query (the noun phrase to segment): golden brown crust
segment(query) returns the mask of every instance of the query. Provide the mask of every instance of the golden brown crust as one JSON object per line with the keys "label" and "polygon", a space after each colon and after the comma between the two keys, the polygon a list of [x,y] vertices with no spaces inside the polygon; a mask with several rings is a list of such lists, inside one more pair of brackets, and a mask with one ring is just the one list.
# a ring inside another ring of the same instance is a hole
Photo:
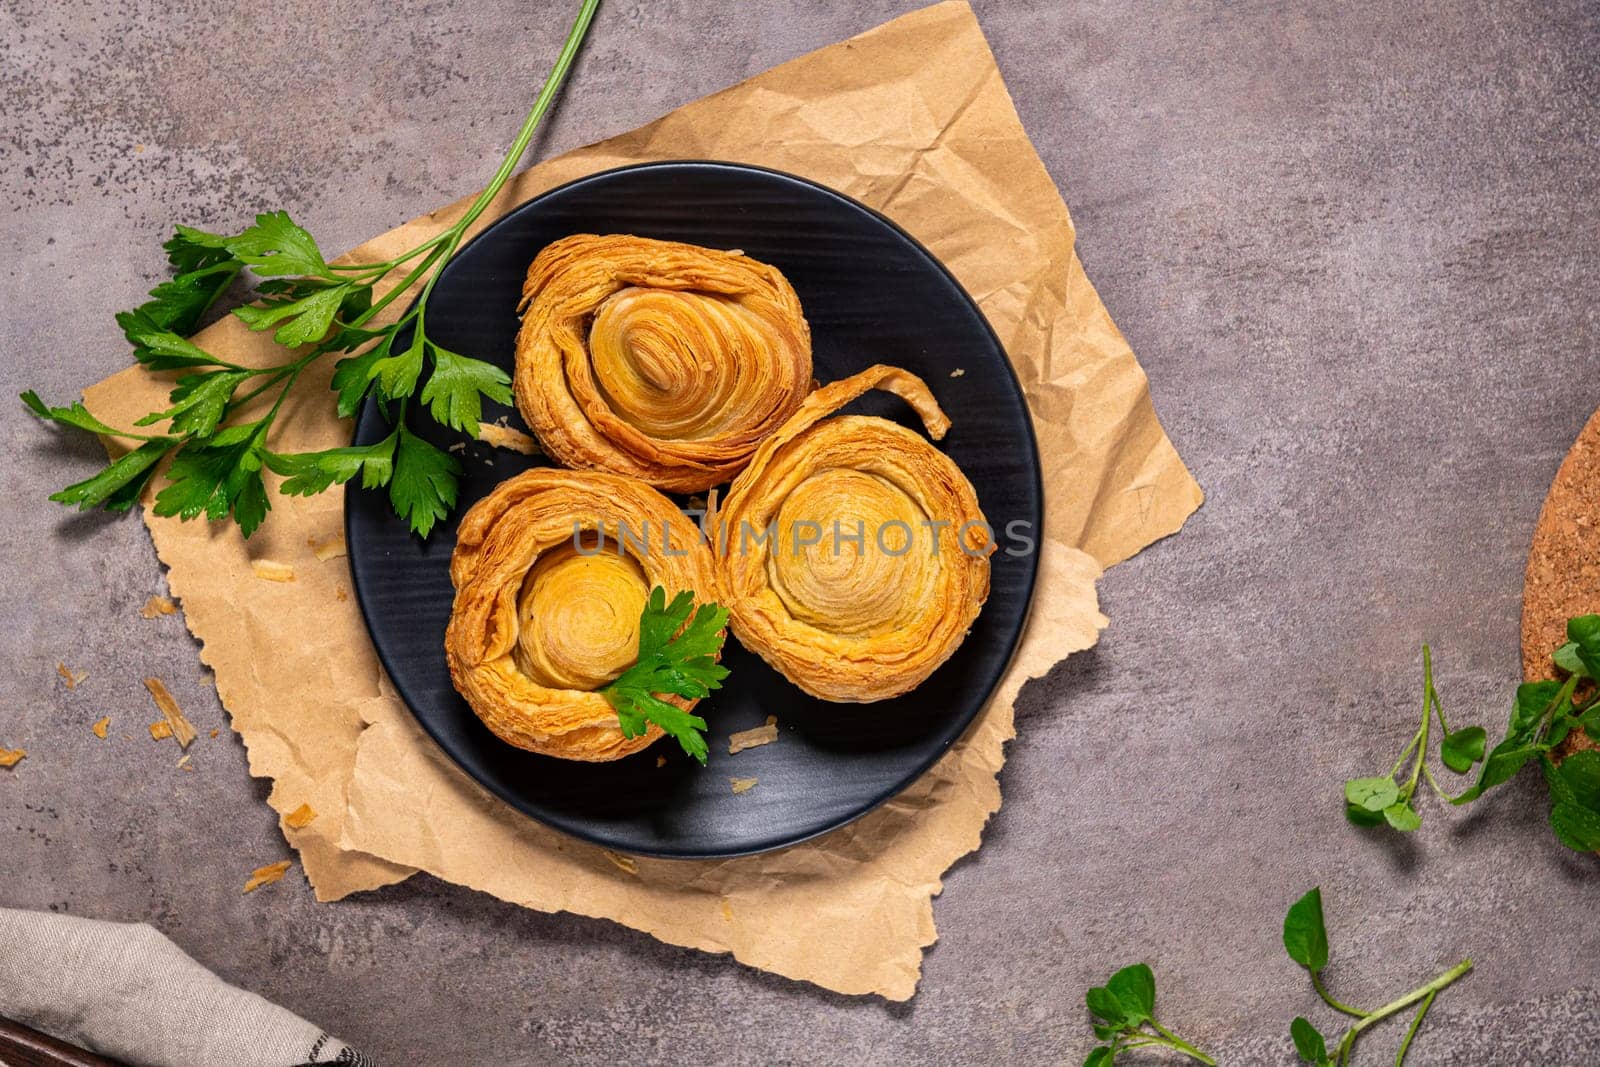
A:
{"label": "golden brown crust", "polygon": [[[613,709],[599,690],[635,661],[639,615],[650,588],[660,585],[670,595],[689,589],[701,600],[714,600],[715,577],[709,551],[695,526],[665,497],[635,480],[605,473],[539,467],[505,481],[464,514],[450,567],[456,594],[444,645],[454,685],[479,717],[500,738],[518,747],[571,760],[614,760],[639,751],[663,735],[653,723],[643,735],[625,738]],[[616,548],[624,523],[635,540]],[[603,529],[607,548],[599,549],[592,534]],[[696,702],[667,696],[686,711]]]}
{"label": "golden brown crust", "polygon": [[759,443],[794,412],[812,384],[810,333],[794,290],[777,269],[737,253],[625,235],[574,235],[548,245],[531,264],[523,290],[524,317],[517,339],[514,385],[518,408],[548,454],[568,466],[626,474],[669,492],[699,492],[723,482],[742,469]]}
{"label": "golden brown crust", "polygon": [[786,424],[763,443],[709,520],[722,590],[736,637],[803,690],[824,700],[865,703],[897,696],[918,686],[959,647],[988,594],[992,539],[972,486],[954,463],[919,435],[883,418],[827,415],[873,387],[893,391],[913,406],[934,438],[942,438],[950,423],[922,380],[909,372],[881,365],[816,390]]}

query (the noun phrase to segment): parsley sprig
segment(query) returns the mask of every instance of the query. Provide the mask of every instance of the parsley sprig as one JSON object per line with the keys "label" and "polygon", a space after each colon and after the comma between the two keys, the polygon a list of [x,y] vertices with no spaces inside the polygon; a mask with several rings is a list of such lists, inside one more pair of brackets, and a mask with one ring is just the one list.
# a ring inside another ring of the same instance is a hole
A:
{"label": "parsley sprig", "polygon": [[724,641],[729,610],[710,602],[694,608],[694,595],[688,591],[679,592],[669,604],[662,586],[653,588],[640,620],[638,661],[601,692],[617,712],[623,735],[630,738],[643,734],[652,722],[677,739],[684,751],[704,765],[709,750],[704,736],[706,721],[660,698],[659,693],[698,699],[719,688],[730,671],[716,662]]}
{"label": "parsley sprig", "polygon": [[[154,288],[145,304],[116,316],[138,363],[151,372],[179,372],[165,408],[136,420],[139,429],[166,424],[159,434],[110,427],[79,403],[52,408],[30,390],[21,397],[31,412],[52,422],[138,443],[98,473],[50,496],[63,504],[125,512],[140,496],[165,455],[174,454],[165,485],[155,497],[157,515],[218,520],[232,517],[247,538],[259,527],[271,506],[261,471],[283,475],[282,493],[311,496],[359,475],[366,489],[387,487],[392,506],[423,537],[455,505],[460,467],[456,460],[407,428],[406,415],[414,397],[436,422],[476,438],[483,399],[511,402],[510,377],[493,364],[447,349],[427,332],[427,303],[442,268],[510,176],[560,89],[600,0],[584,0],[565,43],[519,133],[489,184],[456,222],[438,235],[387,261],[368,264],[328,263],[313,236],[282,211],[264,213],[240,233],[218,234],[180,225],[165,246],[173,276]],[[377,444],[295,454],[271,449],[271,430],[296,379],[315,362],[339,354],[332,379],[339,417],[352,417],[369,394],[381,400],[393,430]],[[274,342],[294,351],[283,363],[249,368],[219,357],[188,339],[210,309],[246,271],[256,280],[248,301],[231,312],[256,332],[272,331]],[[386,326],[377,321],[387,307],[420,284],[420,294],[408,310]]]}
{"label": "parsley sprig", "polygon": [[[1600,697],[1592,686],[1586,698],[1577,698],[1579,687],[1600,677],[1600,615],[1583,615],[1567,620],[1567,641],[1551,655],[1554,665],[1567,675],[1564,681],[1548,680],[1524,683],[1517,688],[1505,737],[1487,752],[1485,728],[1473,725],[1451,731],[1434,687],[1430,649],[1424,645],[1423,709],[1420,725],[1387,775],[1351,779],[1345,783],[1346,815],[1352,822],[1365,826],[1386,824],[1405,832],[1421,826],[1413,801],[1420,783],[1425,781],[1440,798],[1458,806],[1473,802],[1485,792],[1512,779],[1525,765],[1537,758],[1543,768],[1553,801],[1550,823],[1560,842],[1578,851],[1600,850],[1600,751],[1588,749],[1571,752],[1558,763],[1550,755],[1577,729],[1600,742]],[[1476,783],[1452,797],[1435,778],[1427,763],[1432,725],[1436,720],[1441,734],[1440,759],[1453,773],[1466,774],[1479,767]]]}
{"label": "parsley sprig", "polygon": [[1156,991],[1153,970],[1146,964],[1140,963],[1118,970],[1105,985],[1091,988],[1085,997],[1096,1037],[1105,1043],[1091,1050],[1084,1062],[1084,1067],[1111,1067],[1119,1053],[1146,1048],[1165,1048],[1179,1052],[1203,1064],[1215,1067],[1215,1060],[1162,1025],[1155,1017],[1154,1008]]}
{"label": "parsley sprig", "polygon": [[1307,969],[1316,992],[1334,1010],[1355,1019],[1330,1052],[1326,1037],[1305,1017],[1295,1017],[1290,1026],[1291,1038],[1301,1059],[1318,1067],[1346,1067],[1360,1034],[1378,1023],[1415,1005],[1420,1005],[1397,1053],[1396,1067],[1402,1064],[1429,1008],[1440,991],[1452,984],[1472,969],[1472,960],[1465,960],[1415,989],[1370,1012],[1356,1008],[1332,998],[1321,979],[1321,972],[1328,964],[1330,952],[1320,888],[1313,888],[1289,908],[1283,927],[1283,944],[1290,958]]}

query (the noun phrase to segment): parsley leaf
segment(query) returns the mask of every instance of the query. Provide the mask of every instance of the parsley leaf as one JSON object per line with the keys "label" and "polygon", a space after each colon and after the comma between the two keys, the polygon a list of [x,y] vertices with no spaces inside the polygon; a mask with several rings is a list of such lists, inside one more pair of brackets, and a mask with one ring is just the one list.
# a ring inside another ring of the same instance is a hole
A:
{"label": "parsley leaf", "polygon": [[501,368],[486,362],[454,353],[431,345],[434,362],[433,370],[421,394],[421,401],[429,404],[432,416],[438,422],[466,432],[476,439],[481,413],[481,399],[485,396],[504,405],[512,402],[511,379]]}
{"label": "parsley leaf", "polygon": [[288,454],[266,453],[265,462],[269,469],[287,478],[279,490],[286,495],[313,496],[336,484],[342,484],[361,472],[363,487],[369,489],[388,484],[392,475],[398,431],[373,445],[336,448],[319,452]]}
{"label": "parsley leaf", "polygon": [[128,341],[134,346],[135,359],[152,371],[190,368],[204,366],[236,366],[209,353],[151,317],[148,304],[138,309],[117,314],[116,320]]}
{"label": "parsley leaf", "polygon": [[293,222],[286,211],[258,214],[254,224],[237,235],[217,235],[182,225],[177,228],[178,236],[191,246],[225,250],[264,277],[295,275],[334,278],[314,239],[308,232]]}
{"label": "parsley leaf", "polygon": [[409,431],[402,421],[396,428],[397,442],[389,488],[391,500],[398,514],[407,521],[417,534],[425,538],[437,520],[444,517],[455,503],[458,489],[457,476],[462,472],[459,463],[451,456]]}
{"label": "parsley leaf", "polygon": [[119,512],[127,510],[138,497],[154,472],[155,465],[174,443],[172,438],[159,437],[147,441],[114,461],[91,478],[73,484],[49,497],[52,501],[77,506],[81,511],[98,506]]}
{"label": "parsley leaf", "polygon": [[283,322],[274,334],[274,340],[281,345],[292,348],[318,341],[324,337],[353,288],[351,282],[316,289],[305,295],[295,294],[286,299],[270,301],[257,305],[247,305],[235,309],[234,313],[254,331],[261,331]]}
{"label": "parsley leaf", "polygon": [[220,422],[238,385],[252,376],[253,372],[225,370],[181,377],[169,397],[174,406],[164,411],[149,414],[136,421],[135,426],[146,426],[170,419],[170,431],[177,436],[209,436]]}
{"label": "parsley leaf", "polygon": [[730,671],[716,661],[723,645],[729,610],[709,602],[694,609],[694,593],[682,590],[668,604],[664,587],[654,587],[640,618],[638,661],[602,691],[617,713],[623,734],[631,738],[644,733],[650,721],[677,739],[684,751],[704,765],[709,751],[703,733],[706,721],[662,699],[656,694],[671,694],[696,700],[719,688]]}
{"label": "parsley leaf", "polygon": [[203,515],[215,521],[232,515],[247,538],[261,523],[270,507],[260,472],[264,458],[264,443],[269,422],[265,420],[228,428],[212,436],[207,444],[191,442],[178,451],[169,473],[170,483],[156,495],[155,514],[190,519]]}

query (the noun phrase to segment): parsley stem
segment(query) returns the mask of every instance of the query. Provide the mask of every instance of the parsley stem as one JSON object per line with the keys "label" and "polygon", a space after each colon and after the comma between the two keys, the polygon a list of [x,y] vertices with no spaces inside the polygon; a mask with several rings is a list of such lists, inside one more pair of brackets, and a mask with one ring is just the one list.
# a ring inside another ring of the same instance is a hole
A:
{"label": "parsley stem", "polygon": [[1150,1023],[1167,1041],[1171,1047],[1210,1067],[1216,1067],[1216,1061],[1208,1055],[1170,1031],[1152,1017]]}
{"label": "parsley stem", "polygon": [[1472,969],[1472,962],[1469,958],[1427,983],[1358,1020],[1345,1034],[1338,1047],[1337,1062],[1342,1067],[1348,1064],[1350,1055],[1356,1041],[1362,1032],[1386,1018],[1436,993],[1452,984]]}
{"label": "parsley stem", "polygon": [[1402,1067],[1409,1048],[1423,1020],[1437,995],[1438,989],[1429,992],[1412,1021],[1398,1050],[1395,1063],[1397,1067]]}
{"label": "parsley stem", "polygon": [[1366,1017],[1369,1013],[1345,1004],[1332,997],[1321,980],[1319,971],[1310,971],[1312,983],[1316,991],[1324,1002],[1337,1011],[1359,1019]]}

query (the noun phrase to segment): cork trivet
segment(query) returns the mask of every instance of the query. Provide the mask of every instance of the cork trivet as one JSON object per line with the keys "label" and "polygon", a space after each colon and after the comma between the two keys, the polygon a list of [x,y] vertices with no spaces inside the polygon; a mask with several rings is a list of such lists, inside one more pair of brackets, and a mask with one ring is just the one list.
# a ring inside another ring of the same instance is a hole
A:
{"label": "cork trivet", "polygon": [[[1531,544],[1525,580],[1521,635],[1523,674],[1528,681],[1555,677],[1549,654],[1565,641],[1565,624],[1568,617],[1600,611],[1600,411],[1596,412],[1581,432],[1558,471],[1542,507]],[[1571,743],[1581,747],[1598,747],[1577,731]]]}

